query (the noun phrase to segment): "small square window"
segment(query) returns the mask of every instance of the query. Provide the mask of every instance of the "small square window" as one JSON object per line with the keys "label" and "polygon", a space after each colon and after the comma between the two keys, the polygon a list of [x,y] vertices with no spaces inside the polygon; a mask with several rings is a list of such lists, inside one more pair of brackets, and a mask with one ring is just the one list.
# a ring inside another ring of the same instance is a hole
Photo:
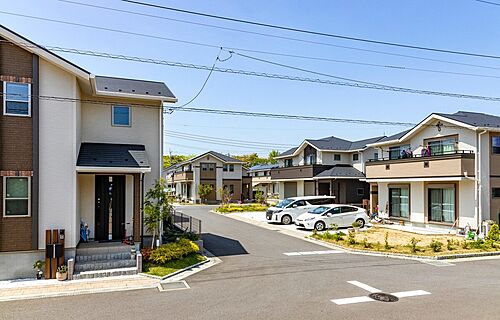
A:
{"label": "small square window", "polygon": [[364,196],[365,194],[365,192],[363,188],[357,188],[357,196]]}
{"label": "small square window", "polygon": [[334,154],[334,161],[341,161],[341,155],[339,154]]}
{"label": "small square window", "polygon": [[229,169],[230,172],[234,172],[234,165],[232,164],[230,164],[228,169]]}
{"label": "small square window", "polygon": [[359,154],[355,153],[354,155],[353,153],[353,161],[358,161],[359,159]]}
{"label": "small square window", "polygon": [[500,198],[500,188],[493,188],[492,191],[492,197],[495,198]]}
{"label": "small square window", "polygon": [[130,107],[128,106],[113,106],[112,111],[112,125],[115,126],[130,126],[131,124]]}
{"label": "small square window", "polygon": [[500,154],[500,136],[493,136],[491,137],[492,153],[495,154]]}
{"label": "small square window", "polygon": [[30,177],[4,177],[4,217],[15,216],[30,216],[30,183],[29,185]]}
{"label": "small square window", "polygon": [[4,100],[4,107],[3,111],[4,115],[23,116],[31,116],[31,101],[30,97],[31,91],[31,85],[27,83],[8,82],[4,82],[4,90],[3,94]]}
{"label": "small square window", "polygon": [[226,172],[228,171],[228,166],[229,165],[225,164],[223,166],[223,171]]}

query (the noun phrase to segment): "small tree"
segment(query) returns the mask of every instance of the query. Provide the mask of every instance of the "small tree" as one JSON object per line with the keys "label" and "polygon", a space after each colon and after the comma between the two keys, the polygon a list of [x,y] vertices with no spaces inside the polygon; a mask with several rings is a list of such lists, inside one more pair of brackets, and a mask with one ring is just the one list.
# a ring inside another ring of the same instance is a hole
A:
{"label": "small tree", "polygon": [[198,194],[202,201],[207,202],[208,197],[211,192],[213,191],[213,187],[211,185],[207,184],[200,184],[198,187]]}
{"label": "small tree", "polygon": [[231,200],[233,195],[227,187],[222,187],[218,189],[218,192],[220,196],[222,203],[223,206],[229,204]]}
{"label": "small tree", "polygon": [[260,190],[259,190],[255,192],[255,201],[259,203],[264,204],[266,201],[266,197],[264,196],[264,192]]}
{"label": "small tree", "polygon": [[144,223],[148,231],[153,233],[152,246],[150,247],[154,248],[156,237],[158,235],[161,243],[162,227],[162,222],[169,217],[171,210],[168,194],[165,190],[166,188],[165,180],[161,177],[150,190],[145,194],[144,209]]}

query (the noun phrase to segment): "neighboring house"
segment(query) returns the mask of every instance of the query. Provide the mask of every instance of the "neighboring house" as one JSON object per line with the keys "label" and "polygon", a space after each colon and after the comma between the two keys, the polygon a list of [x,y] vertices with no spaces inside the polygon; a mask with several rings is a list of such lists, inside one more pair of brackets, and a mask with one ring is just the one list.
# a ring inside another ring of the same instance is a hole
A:
{"label": "neighboring house", "polygon": [[286,151],[277,157],[279,167],[271,170],[271,181],[279,183],[279,192],[280,198],[314,195],[331,195],[336,197],[336,202],[341,203],[363,204],[363,200],[369,199],[369,185],[364,181],[365,163],[366,159],[378,158],[377,151],[367,145],[380,140],[384,137],[378,137],[356,141],[348,141],[334,136],[316,140],[307,139],[299,146]]}
{"label": "neighboring house", "polygon": [[198,192],[199,185],[207,184],[212,186],[212,191],[207,200],[212,203],[219,202],[223,199],[218,191],[221,188],[227,188],[232,196],[232,201],[243,201],[251,198],[251,179],[248,175],[242,161],[220,153],[212,151],[209,151],[178,164],[170,167],[166,171],[166,175],[167,185],[175,188],[175,196],[181,201],[187,201],[196,203],[201,201]]}
{"label": "neighboring house", "polygon": [[44,258],[45,231],[49,229],[65,229],[65,258],[73,257],[80,240],[80,223],[89,224],[91,238],[97,240],[121,240],[129,237],[138,243],[141,239],[142,228],[141,219],[142,190],[147,191],[161,175],[163,117],[162,106],[164,102],[172,103],[178,101],[164,83],[120,78],[96,76],[6,28],[0,26],[0,88],[3,93],[2,112],[0,116],[0,167],[2,195],[0,225],[0,279],[33,275],[33,261]]}
{"label": "neighboring house", "polygon": [[405,220],[415,225],[453,226],[462,228],[469,225],[476,230],[480,222],[489,219],[499,222],[500,208],[500,117],[481,113],[460,111],[452,114],[433,113],[412,129],[381,140],[368,146],[378,150],[379,159],[371,160],[366,164],[366,177],[371,186],[372,207],[379,206],[379,210],[388,214],[391,218]]}
{"label": "neighboring house", "polygon": [[252,180],[252,188],[253,192],[261,191],[266,197],[279,196],[279,183],[271,181],[271,170],[280,167],[277,163],[275,164],[261,164],[253,166],[248,169],[248,173]]}

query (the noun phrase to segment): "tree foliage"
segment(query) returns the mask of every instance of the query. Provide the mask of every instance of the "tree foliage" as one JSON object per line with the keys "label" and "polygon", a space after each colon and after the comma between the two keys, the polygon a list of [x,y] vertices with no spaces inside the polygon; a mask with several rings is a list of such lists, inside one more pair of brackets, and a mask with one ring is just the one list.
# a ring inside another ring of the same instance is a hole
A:
{"label": "tree foliage", "polygon": [[269,154],[267,158],[265,157],[261,157],[256,153],[247,154],[243,155],[239,155],[233,156],[235,158],[241,161],[245,162],[245,167],[250,167],[261,164],[273,163],[273,164],[277,162],[278,161],[274,158],[280,154],[277,150],[272,150]]}
{"label": "tree foliage", "polygon": [[200,198],[206,202],[210,193],[213,191],[213,187],[209,184],[201,184],[199,185],[198,186],[198,194]]}
{"label": "tree foliage", "polygon": [[188,160],[195,157],[195,155],[165,155],[167,156],[163,156],[163,164],[164,168],[166,168],[172,165],[180,163]]}
{"label": "tree foliage", "polygon": [[144,203],[144,223],[148,231],[153,233],[152,247],[154,247],[155,240],[157,235],[161,237],[161,227],[162,221],[166,220],[170,216],[171,207],[168,196],[167,192],[165,190],[166,186],[165,181],[162,177],[156,181],[155,186],[146,192]]}

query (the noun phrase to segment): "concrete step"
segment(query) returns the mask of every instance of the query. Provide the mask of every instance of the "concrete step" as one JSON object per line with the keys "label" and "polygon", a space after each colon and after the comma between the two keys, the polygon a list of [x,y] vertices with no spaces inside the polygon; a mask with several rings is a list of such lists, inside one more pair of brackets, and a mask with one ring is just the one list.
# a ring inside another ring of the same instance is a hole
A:
{"label": "concrete step", "polygon": [[136,267],[136,259],[130,259],[112,260],[99,260],[79,262],[75,263],[75,272],[103,270],[110,269],[114,269],[132,267]]}
{"label": "concrete step", "polygon": [[73,275],[73,280],[84,279],[99,278],[115,276],[132,275],[138,274],[137,273],[137,269],[134,267],[130,267],[128,268],[121,268],[101,270],[85,271],[80,272]]}
{"label": "concrete step", "polygon": [[134,247],[132,246],[119,243],[113,243],[109,244],[101,244],[95,245],[81,244],[77,247],[76,252],[77,255],[83,255],[81,256],[88,255],[108,254],[119,253],[130,253]]}
{"label": "concrete step", "polygon": [[118,260],[131,259],[131,254],[128,250],[128,252],[110,253],[93,254],[89,255],[90,254],[83,255],[79,252],[77,252],[75,262],[97,261],[100,260]]}

